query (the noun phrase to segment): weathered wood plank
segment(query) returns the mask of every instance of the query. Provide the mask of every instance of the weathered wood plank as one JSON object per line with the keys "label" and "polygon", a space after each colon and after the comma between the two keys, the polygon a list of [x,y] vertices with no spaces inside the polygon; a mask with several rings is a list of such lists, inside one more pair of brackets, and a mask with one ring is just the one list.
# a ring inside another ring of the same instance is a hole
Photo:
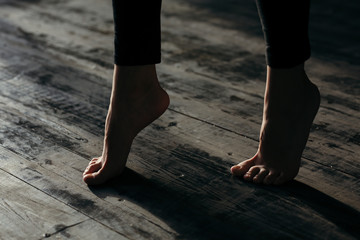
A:
{"label": "weathered wood plank", "polygon": [[83,240],[84,239],[94,239],[94,240],[98,239],[119,240],[123,240],[128,239],[117,233],[108,230],[104,230],[104,227],[95,221],[90,219],[80,223],[73,226],[64,226],[60,225],[57,227],[57,231],[43,238],[47,240],[56,239],[56,240],[61,239]]}
{"label": "weathered wood plank", "polygon": [[[51,148],[52,144],[56,144],[88,159],[101,151],[101,138],[95,136],[91,134],[84,138],[85,131],[82,131],[81,135],[71,132],[78,128],[67,126],[64,122],[52,123],[56,129],[47,127],[49,115],[25,106],[20,103],[12,103],[17,110],[13,113],[10,109],[2,114],[7,121],[13,122],[14,126],[20,126],[28,131],[24,132],[16,127],[13,133],[22,136],[31,134],[35,134],[42,138],[49,139],[52,143],[46,145],[49,149],[46,150],[42,149],[32,148],[32,151],[26,151],[25,158],[38,160],[41,159],[40,163],[45,165],[47,161],[55,162],[50,156],[58,157],[57,148]],[[166,117],[161,121],[152,126],[155,130],[170,129],[175,132],[167,138],[172,139],[180,137],[185,138],[184,142],[190,142],[196,138],[196,146],[203,148],[209,148],[209,146],[214,149],[214,154],[230,159],[224,167],[225,172],[232,162],[234,163],[240,159],[244,159],[256,151],[257,142],[247,139],[243,139],[242,135],[235,132],[229,132],[216,126],[212,127],[210,123],[193,119],[187,120],[185,115],[181,116],[175,113]],[[337,174],[335,169],[329,168],[324,173],[324,181],[319,182],[319,187],[326,182],[331,182],[330,186],[340,181],[333,181],[328,181],[327,178],[333,179],[333,175]],[[205,105],[189,102],[193,109],[201,109],[210,116],[213,110],[207,110]],[[23,140],[23,136],[16,145],[18,154],[23,154],[22,145]],[[165,143],[155,139],[150,138],[146,141],[156,143],[166,149]],[[138,154],[145,151],[144,157],[149,154],[147,149],[140,148],[133,151]],[[347,202],[354,200],[355,195],[350,198],[344,197],[343,200]],[[14,137],[8,134],[3,137],[14,141]],[[7,141],[2,144],[11,148],[11,142]],[[80,171],[84,168],[85,162],[81,166],[74,167]],[[306,158],[303,165],[314,166],[314,163],[309,165]],[[65,158],[64,164],[72,166],[74,161],[67,163]],[[24,88],[31,89],[33,88],[24,83]],[[91,126],[92,130],[98,127],[100,132],[101,127],[95,126]],[[152,134],[157,135],[156,131],[146,136],[151,137]],[[242,147],[241,151],[234,151],[240,146]],[[322,165],[316,164],[317,168],[322,168]],[[339,190],[333,189],[331,195]],[[158,153],[154,152],[154,157],[158,156]],[[8,131],[13,127],[6,127]],[[37,155],[41,152],[43,157]],[[349,194],[354,190],[349,189]],[[76,180],[81,181],[79,176]],[[175,128],[168,126],[175,125]],[[53,98],[57,98],[55,94]],[[140,134],[140,137],[144,135]]]}
{"label": "weathered wood plank", "polygon": [[[33,187],[26,182],[26,180],[20,179],[4,170],[3,164],[0,170],[0,227],[1,231],[0,235],[0,239],[39,239],[45,234],[50,234],[57,231],[59,226],[66,226],[75,225],[87,220],[87,216],[80,214],[77,210],[70,207],[63,203],[58,201],[49,195]],[[26,178],[26,172],[36,171],[31,169],[24,168],[22,169],[24,178]],[[3,161],[12,161],[12,159],[6,159],[1,151],[0,156]]]}
{"label": "weathered wood plank", "polygon": [[[359,130],[355,124],[359,119],[359,71],[353,63],[344,61],[329,64],[316,57],[311,60],[310,74],[323,92],[323,102],[304,156],[303,166],[296,181],[280,189],[254,186],[231,178],[228,169],[231,164],[247,158],[256,151],[258,130],[260,124],[264,76],[263,42],[254,22],[254,12],[247,10],[237,10],[245,14],[241,22],[226,2],[221,12],[215,11],[216,3],[202,10],[196,7],[207,1],[182,2],[170,0],[164,3],[163,20],[163,63],[158,69],[163,85],[169,90],[172,100],[170,111],[139,135],[134,144],[127,170],[122,177],[111,182],[102,189],[91,189],[96,196],[92,195],[81,181],[81,172],[90,157],[100,152],[104,119],[110,90],[112,59],[112,30],[110,1],[87,1],[69,1],[13,1],[1,1],[0,13],[6,21],[1,20],[0,47],[0,118],[1,152],[16,159],[17,164],[4,165],[17,177],[91,218],[83,223],[58,232],[53,237],[69,234],[73,237],[82,237],[88,227],[98,223],[111,228],[110,235],[120,233],[128,237],[146,239],[154,237],[198,239],[221,238],[260,238],[266,235],[272,238],[312,238],[357,239],[359,232],[354,224],[359,217]],[[37,180],[33,171],[42,172],[42,178]],[[195,12],[199,12],[199,19],[188,18]],[[74,196],[82,203],[94,203],[82,205],[73,201]],[[240,21],[246,30],[238,30]],[[24,165],[32,170],[23,172]]]}
{"label": "weathered wood plank", "polygon": [[[234,122],[240,122],[239,125],[240,125],[247,130],[247,129],[251,129],[250,132],[254,135],[252,136],[246,132],[247,136],[251,137],[256,138],[257,132],[257,128],[259,127],[251,127],[251,128],[243,124],[248,124],[247,122],[239,121],[239,119],[235,117],[235,120],[231,119],[227,124],[224,124],[225,120],[223,120],[229,117],[226,115],[220,118],[221,125],[219,123],[219,126],[226,126],[225,127],[229,126],[229,130],[231,126],[230,124],[234,125]],[[202,105],[197,109],[202,109],[202,111],[198,111],[198,110],[192,112],[196,112],[197,114],[201,114],[200,116],[194,115],[194,116],[199,118],[200,119],[204,119],[204,121],[208,121],[210,123],[217,122],[212,119],[209,120],[209,118],[205,116],[211,116],[215,115],[215,117],[221,115],[219,116],[223,116],[219,113],[213,112],[213,108],[218,108],[219,104],[218,104],[213,107],[210,108],[209,111],[203,111],[204,107]],[[183,91],[185,94],[185,99],[186,97],[186,93],[190,93],[188,97],[191,97],[192,91],[188,89],[194,88],[194,86],[189,83],[189,87],[184,89],[181,88],[179,89],[173,86],[169,87],[171,89],[178,92]],[[257,104],[257,106],[258,110],[260,109],[261,101],[259,95],[255,95],[258,96],[254,99],[251,100]],[[180,72],[182,71],[173,71],[169,73],[173,74],[171,76],[181,75],[181,76],[185,74]],[[237,100],[239,97],[230,93],[230,97],[221,97],[224,99],[228,99],[230,98]],[[34,76],[34,73],[36,74],[41,72],[45,69],[41,69],[36,72],[32,71],[31,70],[30,76]],[[184,79],[188,79],[188,76],[190,80],[194,80],[194,76],[188,75],[185,75]],[[186,112],[187,109],[190,109],[190,107],[182,107],[181,111]],[[255,114],[256,111],[259,115],[261,111],[257,111],[252,110],[251,114]],[[193,103],[193,99],[186,105],[191,106],[189,105],[194,105]],[[351,157],[355,157],[357,155],[351,154],[351,151],[348,155]],[[178,105],[182,106],[186,106],[183,101]],[[207,94],[201,94],[204,95],[213,95],[213,92],[211,92]],[[334,143],[332,144],[330,143],[327,144],[329,145],[338,146]],[[52,87],[56,88],[54,87],[60,88],[56,84]],[[219,87],[218,85],[214,84],[214,88]],[[36,76],[41,79],[42,76],[35,75]],[[206,92],[206,87],[201,88],[200,86],[200,90],[204,88]],[[99,129],[99,134],[102,130],[100,127]],[[67,106],[72,105],[71,101]],[[311,139],[309,139],[313,142],[318,142]],[[204,86],[207,82],[203,80],[204,84]],[[223,105],[224,100],[220,101]],[[250,96],[246,96],[247,100]],[[329,148],[325,148],[326,152]],[[250,108],[255,110],[255,107]],[[99,121],[103,121],[104,120],[98,119]],[[51,92],[49,89],[46,91]],[[197,82],[198,80],[199,76],[196,80]],[[63,82],[65,80],[59,80]],[[79,87],[82,84],[78,84]],[[207,101],[210,99],[204,99]],[[106,104],[102,104],[103,107]],[[258,124],[260,123],[258,122],[254,122]],[[327,147],[326,143],[325,145],[324,143],[325,147]],[[334,155],[335,158],[338,155]],[[321,153],[321,151],[319,155],[323,154]],[[181,85],[185,85],[183,84],[178,84]],[[256,98],[258,98],[257,102]],[[252,102],[250,101],[248,100],[248,102]],[[259,117],[256,119],[260,119]],[[209,81],[208,79],[205,80]],[[23,83],[22,81],[21,86]],[[93,89],[92,86],[91,89]],[[316,159],[315,156],[314,159]],[[61,78],[64,79],[66,78]],[[180,80],[179,83],[181,82]],[[224,110],[227,111],[229,110]],[[351,145],[350,148],[352,147]],[[352,160],[354,159],[349,159]]]}
{"label": "weathered wood plank", "polygon": [[[212,26],[202,27],[205,23],[201,22],[200,26],[192,25],[181,31],[172,31],[168,34],[177,34],[176,37],[167,39],[167,29],[177,29],[186,24],[188,20],[181,19],[185,22],[181,24],[177,21],[164,21],[170,26],[165,25],[165,41],[176,41],[171,43],[170,49],[178,49],[179,53],[172,51],[168,53],[165,45],[165,67],[160,67],[166,88],[176,92],[181,92],[184,97],[190,98],[194,101],[199,101],[205,103],[216,109],[221,109],[221,111],[211,113],[215,119],[211,119],[213,123],[226,128],[235,128],[243,134],[255,139],[257,138],[261,111],[263,82],[258,79],[264,76],[264,71],[259,64],[250,59],[253,55],[246,51],[242,62],[252,62],[253,66],[246,66],[250,69],[258,69],[259,74],[251,77],[251,73],[242,73],[231,71],[225,74],[221,71],[221,77],[216,69],[209,69],[209,66],[222,66],[229,63],[227,59],[232,58],[236,59],[240,53],[226,52],[227,57],[214,62],[219,55],[219,51],[223,51],[225,43],[230,48],[234,48],[237,43],[233,40],[217,40],[209,37],[211,33],[219,30]],[[357,139],[358,131],[346,123],[355,121],[359,118],[357,108],[357,99],[352,105],[350,99],[354,100],[352,96],[345,96],[342,106],[330,101],[331,95],[325,95],[326,100],[332,107],[324,105],[317,119],[321,119],[314,126],[314,139],[309,140],[315,144],[309,144],[304,156],[311,159],[315,160],[327,153],[327,158],[321,159],[322,163],[353,175],[358,171],[358,166],[354,167],[354,159],[359,145]],[[47,69],[42,68],[25,73],[35,79],[52,81],[48,74],[54,71],[63,71],[57,68]],[[76,90],[82,86],[81,81],[76,83],[72,86],[64,86],[63,82],[67,80],[67,75],[64,74],[63,80],[55,79],[53,86],[59,88],[63,87]],[[206,52],[196,57],[193,53],[195,48],[202,52],[204,39],[210,39],[210,49],[220,49],[215,52]],[[248,78],[240,85],[247,90],[239,91],[239,86],[234,87],[231,78],[236,78],[245,74]],[[107,91],[99,91],[98,98],[91,98],[103,106],[107,104],[106,96]],[[189,44],[188,37],[199,33],[201,29],[203,38],[200,42],[192,39],[193,43]],[[322,67],[322,72],[332,75],[338,75],[340,72]],[[171,62],[176,59],[179,63],[173,71],[171,66],[166,65],[166,61]],[[236,119],[226,122],[227,114],[242,118],[240,120]],[[351,107],[346,114],[337,110],[347,106]],[[236,34],[231,30],[222,30],[230,36]],[[212,76],[212,80],[208,78],[202,80],[197,74],[204,76]],[[202,57],[206,53],[206,61],[212,60],[208,63],[204,63]],[[339,156],[346,156],[343,161],[337,161]],[[202,67],[193,64],[194,61],[202,63]],[[256,40],[254,45],[260,46],[260,41]],[[199,118],[206,119],[208,115],[204,114]],[[191,52],[194,56],[187,56],[186,52]],[[93,56],[104,57],[96,52]],[[248,79],[253,79],[251,84],[247,84]],[[103,86],[98,86],[89,89],[103,88]],[[223,85],[217,79],[225,80]],[[84,96],[84,93],[77,91],[76,93]],[[189,71],[195,74],[188,74],[183,71]],[[238,39],[237,36],[229,39]],[[66,74],[74,74],[73,71]],[[328,116],[334,116],[331,120]],[[198,114],[199,111],[192,111]],[[175,22],[175,26],[170,24]]]}
{"label": "weathered wood plank", "polygon": [[[76,97],[62,91],[61,89],[73,89],[73,85],[67,86],[64,80],[66,75],[57,77],[61,83],[58,83],[56,79],[53,84],[50,79],[43,87],[39,87],[38,79],[43,79],[43,76],[49,76],[48,71],[44,70],[44,75],[38,75],[45,68],[41,68],[37,71],[32,70],[27,76],[35,76],[36,84],[28,83],[33,79],[28,77],[25,79],[19,77],[13,80],[7,81],[3,87],[6,97],[15,97],[19,100],[26,102],[31,101],[36,108],[41,108],[49,112],[48,106],[54,107],[61,112],[63,118],[69,118],[70,122],[74,122],[74,118],[80,118],[72,113],[77,112],[83,115],[83,119],[80,119],[75,122],[81,123],[81,127],[96,134],[102,134],[103,121],[106,110],[106,101],[95,96],[93,102],[100,106],[98,110],[88,103],[84,103],[87,98],[86,94],[90,95],[91,93],[81,91],[79,87],[82,84],[75,84]],[[324,137],[317,137],[316,135],[310,139],[309,150],[305,153],[305,157],[316,160],[325,153],[330,157],[325,159],[325,164],[332,167],[349,173],[354,175],[358,169],[355,152],[357,151],[356,130],[350,128],[347,132],[353,134],[347,137],[343,130],[337,134],[331,129],[326,128],[326,123],[315,125],[315,127],[328,133],[336,134],[330,138],[334,141],[328,142],[328,138],[332,135],[328,135],[324,144]],[[197,109],[195,108],[194,99],[188,100],[186,96],[191,97],[191,83],[188,88],[183,89],[185,94],[182,94],[183,98],[176,98],[182,100],[178,103],[173,101],[171,108],[181,112],[187,113],[195,117],[224,128],[230,129],[238,125],[240,130],[240,134],[255,139],[259,126],[257,122],[253,123],[249,123],[246,117],[233,115],[229,110],[224,110],[222,106],[226,105],[227,109],[230,104],[217,103],[212,106],[202,106]],[[348,126],[348,118],[344,120],[339,117],[328,118],[333,123],[340,120],[336,125]],[[235,90],[230,89],[227,98],[236,100],[241,98],[235,96]],[[245,93],[246,98],[257,103],[259,112],[261,104],[258,100],[250,95]],[[343,162],[336,161],[339,155],[348,157]],[[325,109],[319,112],[325,115],[333,115]],[[344,138],[349,139],[347,144],[343,144]],[[180,92],[173,86],[168,88]],[[178,72],[170,72],[175,76]],[[202,81],[197,78],[196,78],[197,83]],[[201,79],[205,84],[207,79]],[[308,152],[316,154],[306,155]],[[189,77],[194,80],[194,75]],[[254,112],[254,106],[250,110]],[[90,90],[95,87],[89,86]],[[174,97],[176,93],[171,93]],[[199,102],[204,104],[204,100]],[[187,112],[189,108],[192,112]],[[357,121],[355,116],[353,121]],[[207,111],[203,110],[208,107]],[[97,126],[95,129],[94,124]],[[237,129],[232,131],[238,131]],[[340,164],[340,167],[336,166]]]}
{"label": "weathered wood plank", "polygon": [[[305,186],[291,186],[287,189],[278,191],[273,195],[274,189],[258,188],[254,194],[253,186],[239,184],[228,178],[220,180],[223,187],[219,188],[219,178],[206,181],[206,185],[199,189],[192,189],[188,186],[184,189],[179,187],[184,183],[170,184],[166,188],[160,187],[153,181],[149,181],[137,174],[130,172],[119,179],[121,183],[115,181],[111,184],[112,188],[108,189],[93,190],[100,198],[110,198],[112,203],[120,197],[128,202],[138,205],[153,212],[163,218],[169,217],[169,211],[175,213],[181,221],[188,220],[189,225],[182,225],[178,222],[170,222],[176,227],[190,235],[183,236],[201,236],[200,232],[205,239],[213,234],[234,237],[241,232],[246,236],[253,235],[254,227],[246,231],[261,216],[262,221],[256,223],[258,236],[274,231],[275,236],[306,236],[321,236],[323,230],[317,231],[312,227],[309,232],[300,234],[302,226],[298,223],[306,224],[307,214],[314,215],[313,211],[317,212],[324,200],[332,206],[332,211],[336,212],[335,216],[339,216],[339,209],[349,219],[357,216],[355,212],[331,198]],[[20,169],[16,169],[13,162],[5,166],[11,165],[12,171],[25,178],[38,188],[45,188],[44,191],[55,196],[68,204],[81,210],[95,199],[88,196],[84,198],[86,194],[72,183],[70,185],[65,181],[57,176],[48,177],[44,179],[34,177],[34,172],[40,172],[43,176],[47,175],[44,169],[32,164],[28,168],[32,170],[22,174]],[[327,231],[328,236],[348,239],[344,233],[338,235],[342,228],[354,230],[352,226],[345,222],[330,218],[338,227],[332,232]],[[175,162],[186,156],[199,167],[196,161],[205,161],[206,165],[211,158],[198,151],[198,156],[194,155],[189,157],[187,153]],[[205,226],[219,224],[218,220],[225,221],[226,225],[222,227],[220,232],[206,230],[207,234],[202,233]],[[255,208],[257,201],[250,205],[254,195],[259,195],[268,200],[266,206],[260,208]],[[274,218],[284,223],[284,227],[287,226],[281,234],[276,227],[279,221],[273,226],[266,221],[268,217]],[[185,184],[193,177],[180,162],[181,169],[186,175],[179,179],[185,179]],[[102,220],[103,223],[109,220],[115,225],[119,224],[117,219],[112,215],[111,219]],[[97,218],[101,218],[104,213],[99,210],[96,203],[92,208],[98,211]],[[285,223],[289,221],[297,221],[297,227],[289,227]],[[308,194],[312,195],[317,194],[323,198],[310,199]],[[307,209],[306,205],[300,203],[305,200],[313,208]],[[285,210],[278,209],[272,204],[281,204]],[[76,189],[76,193],[74,197],[67,196]],[[325,214],[328,209],[323,209],[318,213]],[[216,213],[218,216],[214,219],[208,218]],[[317,222],[322,222],[321,215],[318,215]],[[64,189],[55,189],[55,183]],[[288,207],[292,208],[292,213],[289,217]],[[122,217],[127,218],[123,208]],[[101,201],[101,205],[106,205],[106,201]],[[224,229],[233,231],[223,233]],[[218,168],[206,168],[207,171]],[[87,214],[91,214],[91,210],[87,209]],[[296,235],[289,235],[285,232],[290,232]],[[25,160],[22,169],[27,165]],[[194,224],[200,229],[193,228]],[[225,187],[227,195],[223,193]],[[240,221],[242,227],[237,226]],[[195,179],[198,184],[200,179]],[[196,209],[195,213],[190,209]],[[34,183],[32,179],[37,179]],[[184,208],[189,209],[184,212]],[[221,211],[222,215],[217,211]]]}
{"label": "weathered wood plank", "polygon": [[[173,209],[175,205],[165,206],[169,200],[181,209],[195,204],[194,208],[202,210],[195,214],[205,217],[206,215],[215,216],[220,215],[233,217],[222,219],[230,229],[234,228],[238,222],[246,221],[252,223],[251,219],[256,219],[267,212],[253,212],[248,202],[253,196],[253,185],[239,185],[230,178],[227,168],[232,163],[219,157],[214,157],[209,153],[219,153],[214,147],[206,143],[201,143],[202,138],[197,139],[201,145],[208,146],[197,149],[186,144],[189,140],[183,137],[192,133],[191,129],[181,130],[181,123],[185,126],[196,126],[192,129],[200,137],[207,133],[212,133],[219,138],[218,142],[227,142],[221,139],[223,134],[228,132],[217,128],[209,129],[210,125],[204,123],[196,124],[186,123],[186,118],[179,121],[179,126],[173,122],[178,121],[176,117],[177,113],[171,117],[174,126],[169,127],[169,121],[159,121],[141,135],[134,147],[133,152],[142,158],[135,159],[131,156],[129,166],[140,171],[141,175],[148,177],[151,181],[144,179],[137,174],[125,176],[125,180],[120,178],[120,186],[115,180],[111,186],[117,190],[100,191],[99,195],[125,198],[157,213],[163,218],[169,209]],[[50,158],[55,166],[55,169],[64,169],[64,177],[70,179],[73,185],[77,185],[80,181],[80,172],[66,173],[73,170],[65,165],[67,160],[70,166],[76,157],[58,148],[53,150],[45,144],[48,140],[30,144],[35,152],[45,151],[44,156],[56,151],[58,155],[56,159]],[[294,202],[292,191],[279,192],[275,195],[267,189],[259,189],[257,194],[261,195],[265,198],[276,198],[285,205],[289,204],[289,197]],[[296,211],[296,214],[289,214],[287,209],[283,212],[271,205],[271,210],[276,212],[279,219],[297,219],[305,224],[309,217]],[[297,193],[301,195],[302,191],[306,191],[323,196],[338,208],[348,208],[329,197],[314,189],[303,187],[299,187]],[[194,224],[203,229],[205,224],[220,224],[215,220],[207,220],[203,223],[201,219],[197,218]],[[188,232],[196,235],[200,234],[188,225],[181,228],[181,232]],[[256,223],[264,230],[259,232],[259,236],[277,226],[266,227],[260,223]],[[31,142],[32,137],[28,134],[22,133],[21,128],[17,130],[24,137],[23,142]],[[325,231],[312,228],[305,235],[316,236],[317,232]],[[287,235],[286,231],[297,232],[297,229],[286,229],[281,234]],[[236,236],[238,232],[234,230],[228,232],[229,236]],[[308,208],[298,202],[298,208],[303,210]],[[356,211],[348,210],[348,216],[356,215]],[[150,149],[143,149],[149,142],[153,145]],[[52,189],[52,194],[64,191]],[[169,193],[178,197],[174,199],[168,197]],[[39,156],[35,160],[42,162],[43,157]],[[3,123],[7,130],[13,128]],[[158,131],[163,131],[159,138],[152,136],[159,136]],[[160,196],[148,193],[154,191]],[[214,139],[205,135],[204,139]],[[338,229],[333,234],[344,231]],[[15,139],[9,135],[6,139]],[[165,189],[166,197],[161,193]],[[344,222],[339,226],[344,229]],[[224,234],[217,232],[212,232],[212,234]],[[239,216],[231,216],[238,212]],[[190,121],[198,122],[189,117]],[[242,213],[247,208],[247,214]],[[110,200],[113,205],[116,201]],[[311,203],[317,206],[316,201]],[[171,133],[174,128],[176,133]],[[181,197],[175,193],[181,193]],[[159,199],[163,199],[159,205]],[[313,213],[313,209],[307,210]],[[322,222],[321,217],[317,221]],[[349,192],[355,190],[350,188]],[[147,199],[144,203],[143,199]],[[273,215],[269,213],[269,217]]]}
{"label": "weathered wood plank", "polygon": [[[65,204],[79,212],[78,214],[87,216],[89,218],[94,220],[114,232],[131,239],[147,239],[150,233],[152,238],[169,239],[173,239],[176,234],[168,227],[164,223],[157,219],[149,213],[142,211],[138,212],[132,209],[130,204],[119,201],[115,204],[107,204],[107,202],[91,193],[84,185],[80,186],[67,180],[58,169],[58,173],[46,169],[40,165],[21,158],[15,154],[0,146],[0,161],[3,170],[10,173],[33,187]],[[64,172],[70,169],[63,167]],[[71,153],[66,156],[70,157]]]}

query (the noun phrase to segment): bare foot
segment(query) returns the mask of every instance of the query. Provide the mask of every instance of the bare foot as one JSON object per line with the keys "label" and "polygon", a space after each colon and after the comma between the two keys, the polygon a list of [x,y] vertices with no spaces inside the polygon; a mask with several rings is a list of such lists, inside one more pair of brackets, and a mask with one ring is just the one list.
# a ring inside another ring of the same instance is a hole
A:
{"label": "bare foot", "polygon": [[303,65],[290,69],[272,69],[268,66],[267,81],[264,100],[264,107],[262,124],[260,132],[260,141],[258,150],[255,156],[232,167],[231,171],[233,175],[241,177],[245,180],[257,183],[272,184],[279,185],[295,178],[299,171],[301,156],[308,138],[311,126],[320,105],[320,95],[317,87],[310,82],[304,70],[304,66]]}
{"label": "bare foot", "polygon": [[113,83],[110,104],[105,125],[105,133],[103,151],[100,157],[92,159],[83,174],[83,180],[89,185],[101,184],[110,179],[121,174],[125,166],[132,142],[136,135],[144,128],[164,113],[169,104],[169,95],[160,87],[156,74],[155,65],[133,66],[126,67],[115,65],[114,70]]}

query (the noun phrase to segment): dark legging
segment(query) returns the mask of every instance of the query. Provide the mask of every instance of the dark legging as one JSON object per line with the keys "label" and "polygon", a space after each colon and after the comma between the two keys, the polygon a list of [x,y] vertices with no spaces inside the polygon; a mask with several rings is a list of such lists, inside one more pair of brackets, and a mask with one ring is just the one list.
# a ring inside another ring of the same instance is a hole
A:
{"label": "dark legging", "polygon": [[[303,63],[310,57],[310,47],[308,35],[308,24],[310,0],[256,0],[256,1],[266,43],[266,57],[267,65],[273,68],[290,68]],[[114,19],[115,27],[115,64],[124,66],[154,64],[161,62],[161,35],[160,22],[161,0],[139,0],[135,1],[123,0],[113,0]]]}

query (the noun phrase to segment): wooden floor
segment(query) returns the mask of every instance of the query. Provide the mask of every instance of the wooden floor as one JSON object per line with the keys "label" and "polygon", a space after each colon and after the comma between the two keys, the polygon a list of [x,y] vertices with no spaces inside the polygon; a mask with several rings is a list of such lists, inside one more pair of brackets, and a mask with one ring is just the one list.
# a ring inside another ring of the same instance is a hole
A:
{"label": "wooden floor", "polygon": [[320,87],[322,102],[304,153],[300,172],[294,181],[282,187],[257,186],[232,177],[228,170],[230,166],[253,155],[257,149],[265,79],[264,45],[254,0],[231,1],[195,0],[163,0],[162,25],[162,64],[158,65],[158,73],[162,84],[171,96],[171,104],[167,112],[142,132],[135,140],[125,174],[101,187],[89,188],[82,182],[82,172],[91,158],[100,154],[102,147],[103,128],[111,86],[113,51],[113,26],[110,0],[0,0],[0,239],[273,239],[360,239],[360,79],[360,39],[358,13],[360,9],[358,1],[312,1],[310,33],[313,50],[312,58],[307,65],[309,76]]}

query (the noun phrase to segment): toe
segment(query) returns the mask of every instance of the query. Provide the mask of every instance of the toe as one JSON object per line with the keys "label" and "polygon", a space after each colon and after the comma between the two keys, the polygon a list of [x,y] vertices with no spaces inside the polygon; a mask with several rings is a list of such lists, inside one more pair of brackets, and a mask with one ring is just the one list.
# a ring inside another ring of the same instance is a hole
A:
{"label": "toe", "polygon": [[102,167],[101,162],[100,163],[89,165],[85,170],[83,174],[84,175],[96,172]]}
{"label": "toe", "polygon": [[254,166],[252,159],[249,159],[231,167],[231,173],[235,176],[239,176],[239,177],[243,176],[246,172],[248,172],[251,167]]}
{"label": "toe", "polygon": [[262,183],[265,177],[268,175],[269,171],[269,170],[265,168],[261,168],[259,172],[253,179],[254,182],[257,183]]}
{"label": "toe", "polygon": [[275,180],[279,175],[279,172],[274,171],[270,171],[268,175],[266,175],[263,182],[268,185],[273,184]]}
{"label": "toe", "polygon": [[95,174],[91,173],[88,173],[83,175],[83,180],[86,184],[91,185],[91,183],[93,180],[94,176],[93,175]]}
{"label": "toe", "polygon": [[260,169],[260,167],[258,166],[254,166],[250,168],[248,172],[247,171],[243,178],[248,181],[249,181],[253,180],[254,176],[255,176],[259,173]]}
{"label": "toe", "polygon": [[89,165],[91,165],[95,164],[99,162],[100,158],[93,158],[89,163]]}
{"label": "toe", "polygon": [[94,173],[90,173],[83,176],[83,180],[86,184],[91,185],[98,185],[104,183],[106,180],[105,175],[102,170],[101,168],[100,170]]}
{"label": "toe", "polygon": [[284,173],[282,171],[279,176],[274,180],[273,184],[276,185],[281,185],[288,181],[288,180]]}

